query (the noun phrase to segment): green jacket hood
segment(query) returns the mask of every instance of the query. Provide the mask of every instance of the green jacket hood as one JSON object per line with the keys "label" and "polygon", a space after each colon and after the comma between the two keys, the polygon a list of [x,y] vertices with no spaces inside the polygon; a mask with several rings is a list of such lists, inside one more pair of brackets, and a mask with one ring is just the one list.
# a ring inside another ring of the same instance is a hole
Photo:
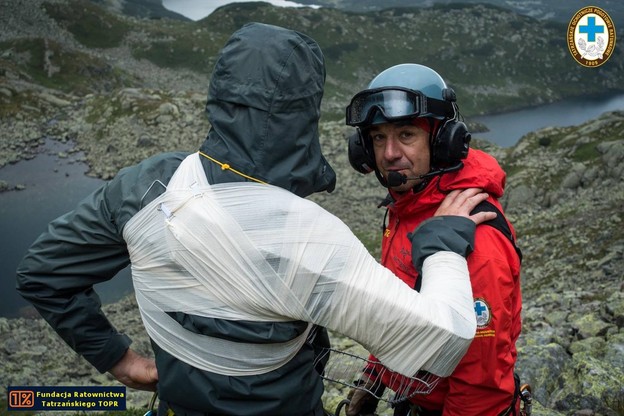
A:
{"label": "green jacket hood", "polygon": [[202,152],[244,174],[290,191],[302,197],[321,191],[331,192],[335,185],[336,175],[322,154],[319,139],[318,125],[325,78],[324,58],[319,46],[313,39],[299,32],[265,24],[249,23],[233,34],[221,51],[211,77],[206,108],[211,127],[206,140],[201,147]]}

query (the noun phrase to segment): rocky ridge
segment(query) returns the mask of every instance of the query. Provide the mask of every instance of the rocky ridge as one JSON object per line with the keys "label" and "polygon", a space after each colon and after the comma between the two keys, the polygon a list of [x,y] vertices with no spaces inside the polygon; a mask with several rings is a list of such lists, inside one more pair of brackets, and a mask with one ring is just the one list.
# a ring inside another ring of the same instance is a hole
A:
{"label": "rocky ridge", "polygon": [[[611,112],[580,126],[546,129],[526,135],[516,146],[506,150],[476,139],[475,145],[493,153],[509,173],[508,186],[504,201],[508,217],[515,223],[523,254],[524,329],[519,344],[518,373],[533,385],[535,398],[534,415],[624,415],[624,228],[622,222],[624,199],[624,112]],[[18,75],[18,70],[4,68],[0,76],[0,167],[36,155],[45,137],[72,142],[85,153],[91,174],[108,180],[119,169],[160,151],[197,149],[209,127],[203,113],[206,79],[203,75],[162,69],[148,62],[134,60],[124,47],[95,52],[149,81],[136,87],[123,86],[106,91],[83,94],[63,92]],[[115,384],[110,375],[101,375],[71,351],[40,319],[0,319],[0,379],[3,385]],[[321,138],[327,157],[337,170],[339,187],[333,195],[315,195],[314,200],[341,218],[367,243],[375,255],[382,213],[374,207],[384,195],[374,177],[358,175],[349,168],[345,149],[348,130],[341,121],[324,121],[321,126]],[[76,43],[37,7],[30,9],[17,7],[17,2],[2,3],[0,41],[31,34],[34,26],[43,31],[37,35]],[[104,307],[112,322],[134,339],[134,347],[149,354],[149,345],[132,298]],[[333,409],[346,392],[330,384],[326,396],[327,409]],[[139,407],[147,403],[147,393],[130,392],[129,405]],[[334,342],[338,348],[358,348],[353,342],[334,334]],[[23,29],[23,21],[35,22],[29,30]],[[16,60],[15,51],[3,50],[0,54],[10,54]],[[6,184],[8,190],[20,184]]]}

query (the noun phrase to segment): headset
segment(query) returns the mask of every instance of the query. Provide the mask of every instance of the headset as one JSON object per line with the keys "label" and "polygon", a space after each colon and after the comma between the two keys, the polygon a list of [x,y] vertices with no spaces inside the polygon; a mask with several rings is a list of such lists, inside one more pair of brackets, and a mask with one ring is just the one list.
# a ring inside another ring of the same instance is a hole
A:
{"label": "headset", "polygon": [[[459,112],[454,91],[447,86],[443,91],[443,98],[452,108],[453,116],[446,119],[442,125],[432,132],[430,140],[431,158],[431,172],[416,178],[403,178],[401,184],[410,179],[424,179],[463,168],[463,161],[468,155],[471,136],[465,123],[459,120]],[[363,174],[375,172],[382,185],[388,186],[387,182],[378,172],[370,138],[366,137],[366,130],[356,126],[356,132],[348,136],[348,156],[350,164],[354,170]],[[397,185],[396,178],[392,186]]]}

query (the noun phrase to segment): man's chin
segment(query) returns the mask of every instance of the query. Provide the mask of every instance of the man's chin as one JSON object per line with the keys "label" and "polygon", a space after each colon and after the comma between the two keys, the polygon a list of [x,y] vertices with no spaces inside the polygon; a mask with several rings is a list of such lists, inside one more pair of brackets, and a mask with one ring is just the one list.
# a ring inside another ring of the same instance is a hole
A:
{"label": "man's chin", "polygon": [[418,181],[409,181],[408,183],[402,184],[398,186],[388,188],[392,191],[396,193],[404,193],[410,190],[419,183],[421,182],[420,180]]}

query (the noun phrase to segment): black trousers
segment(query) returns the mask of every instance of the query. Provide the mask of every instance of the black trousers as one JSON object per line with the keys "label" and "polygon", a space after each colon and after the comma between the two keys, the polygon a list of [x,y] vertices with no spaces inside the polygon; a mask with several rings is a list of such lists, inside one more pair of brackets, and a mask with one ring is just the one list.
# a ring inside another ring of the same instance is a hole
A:
{"label": "black trousers", "polygon": [[[198,412],[200,411],[187,410],[182,412],[178,411],[177,413],[173,411],[167,402],[160,400],[157,412],[157,416],[224,416],[221,414],[210,413]],[[321,402],[318,407],[310,412],[300,414],[291,416],[325,416],[326,414],[324,411]]]}
{"label": "black trousers", "polygon": [[431,410],[423,409],[410,403],[409,401],[405,401],[399,403],[394,406],[394,416],[442,416],[442,411],[435,410]]}

